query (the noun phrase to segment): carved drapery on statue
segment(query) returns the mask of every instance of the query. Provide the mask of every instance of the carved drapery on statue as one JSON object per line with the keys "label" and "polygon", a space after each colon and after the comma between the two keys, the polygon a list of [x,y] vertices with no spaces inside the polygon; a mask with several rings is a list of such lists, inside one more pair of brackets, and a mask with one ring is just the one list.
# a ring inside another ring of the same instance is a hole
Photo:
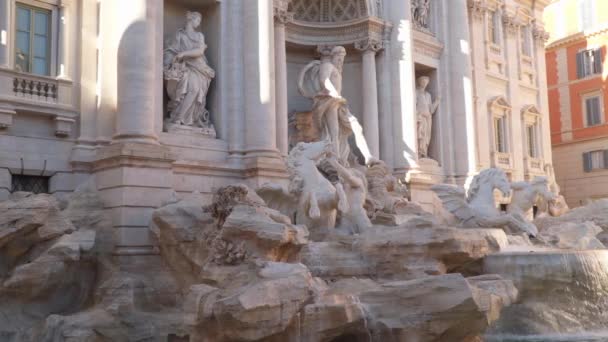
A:
{"label": "carved drapery on statue", "polygon": [[430,0],[411,0],[412,21],[414,28],[425,31],[429,31],[430,29],[429,16],[430,18]]}
{"label": "carved drapery on statue", "polygon": [[[339,158],[341,162],[346,163],[351,156],[351,151],[359,158],[363,158],[366,164],[372,157],[364,137],[362,128],[355,116],[349,110],[346,99],[341,95],[342,83],[342,64],[346,53],[344,47],[338,46],[331,49],[328,56],[320,60],[312,61],[301,71],[298,80],[298,88],[302,95],[313,100],[312,114],[313,118],[313,123],[317,125],[321,133],[321,140],[329,140],[332,145],[333,151]],[[352,134],[354,142],[349,139]]]}
{"label": "carved drapery on statue", "polygon": [[426,89],[430,79],[426,76],[422,76],[417,79],[416,98],[417,124],[418,146],[418,153],[420,158],[428,158],[428,150],[432,135],[432,118],[438,108],[440,97],[437,97],[435,101],[432,100],[432,96]]}
{"label": "carved drapery on statue", "polygon": [[214,131],[206,105],[206,98],[211,81],[215,76],[215,72],[208,64],[205,54],[207,47],[203,33],[194,30],[200,25],[201,15],[195,12],[188,12],[186,26],[178,30],[174,38],[168,45],[164,51],[164,76],[166,83],[166,89],[170,100],[167,106],[169,117],[166,123],[167,128],[178,126],[198,127],[207,130]]}

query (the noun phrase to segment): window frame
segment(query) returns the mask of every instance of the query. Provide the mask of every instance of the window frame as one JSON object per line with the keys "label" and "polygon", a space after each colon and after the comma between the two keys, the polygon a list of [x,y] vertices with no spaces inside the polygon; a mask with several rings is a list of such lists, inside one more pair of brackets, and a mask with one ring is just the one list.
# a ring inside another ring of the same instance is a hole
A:
{"label": "window frame", "polygon": [[9,22],[10,33],[12,36],[8,42],[11,53],[9,55],[9,62],[13,70],[17,71],[16,54],[17,11],[19,5],[36,9],[48,11],[50,12],[49,21],[49,41],[48,52],[49,56],[48,67],[48,74],[36,74],[31,72],[21,71],[22,73],[39,77],[46,77],[55,78],[57,75],[57,69],[59,34],[58,30],[59,22],[59,5],[57,1],[39,0],[16,0],[12,2],[10,19]]}
{"label": "window frame", "polygon": [[[602,60],[603,56],[602,47],[588,47],[580,50],[576,54],[576,73],[577,79],[582,79],[593,76],[597,75],[601,75],[603,72],[603,62]],[[596,51],[598,54],[598,58],[599,62],[596,61]],[[594,58],[591,62],[590,58]]]}
{"label": "window frame", "polygon": [[[599,126],[606,122],[605,121],[604,104],[603,93],[600,89],[595,91],[586,93],[581,95],[581,101],[583,117],[584,128]],[[600,121],[594,124],[590,124],[588,119],[587,104],[587,100],[592,99],[590,98],[599,98],[599,111],[600,111],[599,115]]]}
{"label": "window frame", "polygon": [[[608,149],[603,150],[599,149],[600,150],[593,150],[586,152],[582,153],[583,161],[583,171],[586,173],[599,171],[608,169]],[[602,165],[595,167],[593,165],[593,155],[597,153],[601,155]]]}
{"label": "window frame", "polygon": [[499,9],[492,11],[488,11],[488,22],[486,26],[487,37],[490,44],[497,46],[501,45],[501,13]]}

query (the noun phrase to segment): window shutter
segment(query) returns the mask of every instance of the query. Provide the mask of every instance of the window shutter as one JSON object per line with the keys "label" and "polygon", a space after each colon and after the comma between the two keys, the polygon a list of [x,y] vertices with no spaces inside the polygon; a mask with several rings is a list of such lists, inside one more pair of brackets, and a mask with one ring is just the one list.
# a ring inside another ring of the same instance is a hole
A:
{"label": "window shutter", "polygon": [[579,78],[579,79],[584,77],[584,51],[582,52],[577,53],[576,57],[577,67],[577,78]]}
{"label": "window shutter", "polygon": [[583,153],[583,168],[584,172],[590,172],[592,169],[591,153],[585,152],[587,153]]}
{"label": "window shutter", "polygon": [[606,150],[604,150],[603,157],[603,165],[605,169],[608,169],[608,149]]}
{"label": "window shutter", "polygon": [[594,62],[594,73],[599,74],[597,73],[602,73],[602,53],[600,48],[593,50]]}
{"label": "window shutter", "polygon": [[593,101],[594,109],[593,113],[594,123],[596,125],[601,123],[601,116],[600,99],[599,97],[595,97]]}

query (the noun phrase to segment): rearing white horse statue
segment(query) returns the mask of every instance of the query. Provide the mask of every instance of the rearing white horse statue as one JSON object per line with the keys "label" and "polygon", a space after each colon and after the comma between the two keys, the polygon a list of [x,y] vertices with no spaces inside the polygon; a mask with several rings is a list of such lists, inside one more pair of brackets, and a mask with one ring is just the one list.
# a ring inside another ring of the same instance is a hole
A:
{"label": "rearing white horse statue", "polygon": [[529,222],[520,213],[502,213],[497,209],[494,197],[494,189],[498,189],[507,197],[512,189],[504,171],[496,168],[491,168],[482,171],[477,175],[473,179],[467,193],[462,188],[446,184],[440,184],[436,185],[431,188],[443,202],[443,206],[459,220],[460,226],[464,227],[479,228],[502,228],[511,233],[519,231],[525,232],[531,236],[536,236],[538,231],[535,225]]}

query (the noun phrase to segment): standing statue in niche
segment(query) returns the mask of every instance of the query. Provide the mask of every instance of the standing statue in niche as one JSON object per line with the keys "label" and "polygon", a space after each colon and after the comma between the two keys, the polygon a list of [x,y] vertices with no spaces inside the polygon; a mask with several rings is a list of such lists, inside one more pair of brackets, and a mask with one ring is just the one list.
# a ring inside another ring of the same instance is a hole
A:
{"label": "standing statue in niche", "polygon": [[197,12],[186,12],[187,21],[185,27],[178,30],[174,38],[168,45],[164,51],[164,77],[166,81],[166,89],[170,100],[167,107],[169,114],[168,125],[187,126],[198,127],[214,131],[206,105],[206,98],[210,84],[215,75],[214,70],[208,65],[205,53],[207,47],[203,34],[195,30],[201,25],[202,15]]}
{"label": "standing statue in niche", "polygon": [[429,24],[430,4],[430,0],[412,0],[411,5],[413,23],[416,28],[429,29]]}
{"label": "standing statue in niche", "polygon": [[[298,80],[299,91],[303,96],[313,99],[313,119],[321,131],[321,140],[327,140],[331,143],[333,152],[343,165],[347,165],[351,152],[351,147],[363,157],[366,164],[372,159],[372,157],[364,137],[362,128],[356,118],[349,110],[346,99],[341,95],[342,87],[342,70],[346,50],[341,46],[332,47],[330,54],[321,60],[315,60],[308,64],[300,73]],[[349,146],[349,137],[352,133],[354,137],[354,146]]]}
{"label": "standing statue in niche", "polygon": [[432,134],[432,118],[438,107],[441,97],[438,95],[433,103],[431,95],[426,89],[430,80],[428,76],[422,76],[417,79],[416,96],[417,125],[418,145],[419,158],[428,158],[428,150]]}

